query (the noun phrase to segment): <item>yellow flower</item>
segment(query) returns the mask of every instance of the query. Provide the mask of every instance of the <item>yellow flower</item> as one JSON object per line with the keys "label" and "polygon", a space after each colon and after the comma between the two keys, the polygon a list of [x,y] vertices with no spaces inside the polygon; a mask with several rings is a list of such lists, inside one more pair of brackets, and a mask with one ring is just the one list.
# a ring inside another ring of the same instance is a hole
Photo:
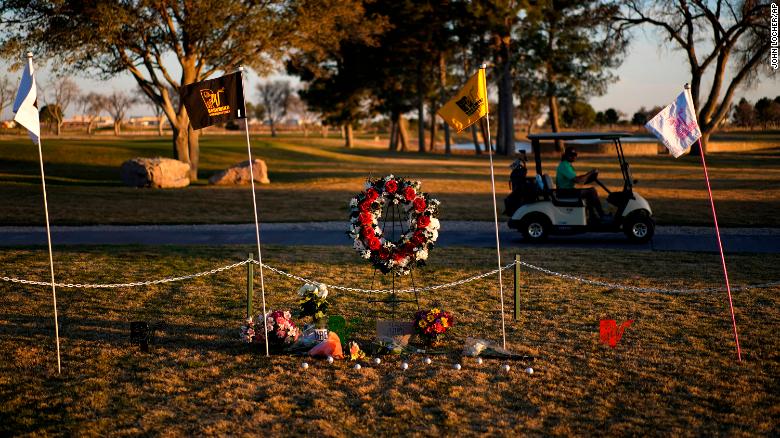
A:
{"label": "yellow flower", "polygon": [[421,328],[424,328],[426,325],[425,320],[420,320],[418,324]]}
{"label": "yellow flower", "polygon": [[433,315],[429,314],[426,319],[430,322],[431,322],[436,318]]}
{"label": "yellow flower", "polygon": [[440,311],[441,310],[437,308],[433,308],[430,312],[432,314],[438,314]]}
{"label": "yellow flower", "polygon": [[446,317],[442,317],[441,319],[441,323],[443,327],[447,327],[448,325],[448,321]]}

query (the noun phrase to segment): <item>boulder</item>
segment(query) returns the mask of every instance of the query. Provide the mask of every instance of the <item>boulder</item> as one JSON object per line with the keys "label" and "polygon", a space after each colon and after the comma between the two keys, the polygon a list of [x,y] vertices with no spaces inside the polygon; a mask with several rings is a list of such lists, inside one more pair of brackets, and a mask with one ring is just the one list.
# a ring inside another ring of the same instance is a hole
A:
{"label": "boulder", "polygon": [[[209,178],[209,184],[218,185],[243,185],[250,184],[250,179],[249,160],[237,164],[215,174]],[[265,162],[260,159],[253,159],[252,172],[255,182],[262,184],[270,184],[267,174],[267,167]]]}
{"label": "boulder", "polygon": [[158,157],[154,158],[145,158],[137,157],[124,162],[121,166],[120,171],[121,180],[126,186],[135,187],[170,188],[179,188],[188,186],[190,184],[189,175],[190,168],[189,164],[178,160]]}

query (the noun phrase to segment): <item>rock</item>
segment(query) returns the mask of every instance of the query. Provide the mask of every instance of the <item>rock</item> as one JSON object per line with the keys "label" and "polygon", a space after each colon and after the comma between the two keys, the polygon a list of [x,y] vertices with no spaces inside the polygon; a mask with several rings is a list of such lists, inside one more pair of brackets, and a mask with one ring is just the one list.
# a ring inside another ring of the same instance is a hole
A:
{"label": "rock", "polygon": [[[250,184],[250,179],[249,160],[237,164],[225,170],[218,172],[209,178],[209,184],[218,185],[243,185]],[[252,165],[255,182],[263,184],[270,184],[267,174],[267,167],[265,162],[260,159],[253,159],[253,165]]]}
{"label": "rock", "polygon": [[154,158],[147,158],[137,157],[122,163],[120,170],[121,181],[127,186],[135,187],[170,188],[179,188],[188,186],[190,184],[189,175],[190,168],[189,164],[178,160],[158,157]]}

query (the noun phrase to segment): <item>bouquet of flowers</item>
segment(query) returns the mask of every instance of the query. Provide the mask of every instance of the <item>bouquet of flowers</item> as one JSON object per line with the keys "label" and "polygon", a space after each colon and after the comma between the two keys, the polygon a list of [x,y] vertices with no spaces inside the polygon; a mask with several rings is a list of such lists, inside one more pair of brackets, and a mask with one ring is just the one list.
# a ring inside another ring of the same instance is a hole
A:
{"label": "bouquet of flowers", "polygon": [[420,311],[415,314],[414,324],[416,333],[427,343],[435,343],[448,329],[454,325],[454,320],[452,316],[449,312],[440,309],[437,307],[431,308],[433,309]]}
{"label": "bouquet of flowers", "polygon": [[306,283],[298,290],[300,311],[296,313],[302,317],[310,316],[320,325],[327,321],[327,316],[326,314],[329,304],[327,300],[328,292],[326,285],[322,284],[310,284]]}
{"label": "bouquet of flowers", "polygon": [[264,322],[268,332],[268,343],[272,346],[281,346],[294,343],[300,334],[299,330],[292,321],[292,316],[289,311],[283,311],[277,310],[269,313],[263,318],[261,314],[255,319],[247,319],[247,325],[242,326],[241,333],[242,340],[248,343],[264,343],[265,339],[265,330],[262,325]]}

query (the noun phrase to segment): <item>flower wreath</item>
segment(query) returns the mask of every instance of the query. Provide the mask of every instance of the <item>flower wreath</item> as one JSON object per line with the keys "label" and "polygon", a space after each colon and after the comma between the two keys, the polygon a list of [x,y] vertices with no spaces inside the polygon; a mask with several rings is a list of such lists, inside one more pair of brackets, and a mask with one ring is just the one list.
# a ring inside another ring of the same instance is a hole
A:
{"label": "flower wreath", "polygon": [[[350,200],[350,226],[348,234],[354,241],[354,247],[360,254],[362,258],[370,260],[375,267],[384,273],[392,272],[398,275],[408,274],[413,267],[424,265],[429,253],[438,237],[439,222],[438,217],[440,202],[420,190],[421,185],[420,181],[412,181],[388,175],[382,178],[366,181],[365,190]],[[379,222],[384,206],[389,204],[401,204],[407,216],[407,230],[396,243],[385,239]]]}

